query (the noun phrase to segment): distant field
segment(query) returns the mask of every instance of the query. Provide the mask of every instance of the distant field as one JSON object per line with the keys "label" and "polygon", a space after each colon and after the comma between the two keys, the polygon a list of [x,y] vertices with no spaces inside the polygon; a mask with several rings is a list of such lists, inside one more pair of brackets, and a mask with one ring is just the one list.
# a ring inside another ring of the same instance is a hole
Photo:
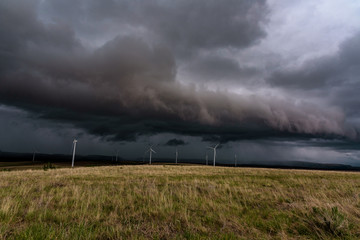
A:
{"label": "distant field", "polygon": [[319,171],[262,169],[195,166],[156,165],[136,166],[113,166],[47,170],[0,171],[0,239],[161,239],[360,239],[360,173]]}
{"label": "distant field", "polygon": [[[0,161],[0,172],[2,171],[6,171],[27,170],[37,170],[42,169],[48,165],[48,163],[46,162],[41,162],[23,161],[10,161],[4,162]],[[103,166],[110,165],[112,164],[108,162],[84,161],[77,161],[76,163],[76,167],[84,167]],[[68,162],[53,162],[52,161],[51,166],[55,168],[67,168],[71,167],[71,163],[70,161]]]}

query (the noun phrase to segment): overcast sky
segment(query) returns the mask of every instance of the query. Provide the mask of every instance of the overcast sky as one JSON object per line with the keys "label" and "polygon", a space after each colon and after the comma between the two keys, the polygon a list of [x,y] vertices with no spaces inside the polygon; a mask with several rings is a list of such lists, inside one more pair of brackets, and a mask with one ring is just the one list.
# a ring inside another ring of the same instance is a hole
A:
{"label": "overcast sky", "polygon": [[360,165],[359,142],[360,113],[358,109],[360,102],[360,2],[355,0],[321,0],[317,1],[253,0],[174,0],[108,0],[104,1],[88,0],[2,0],[0,7],[0,150],[29,152],[36,148],[39,152],[54,153],[70,153],[73,137],[79,140],[78,149],[81,154],[114,154],[118,149],[125,158],[140,158],[148,143],[157,144],[158,157],[174,156],[174,148],[178,145],[182,158],[203,158],[208,145],[222,143],[218,153],[220,161],[231,159],[236,152],[243,161],[265,161],[288,160],[340,163]]}

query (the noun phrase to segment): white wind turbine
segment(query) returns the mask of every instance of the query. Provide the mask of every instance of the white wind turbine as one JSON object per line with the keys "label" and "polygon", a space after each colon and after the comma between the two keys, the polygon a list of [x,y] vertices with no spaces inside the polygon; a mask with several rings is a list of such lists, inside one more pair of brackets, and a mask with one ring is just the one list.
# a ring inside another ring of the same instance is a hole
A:
{"label": "white wind turbine", "polygon": [[177,165],[178,161],[178,150],[176,147],[175,156],[175,162]]}
{"label": "white wind turbine", "polygon": [[37,154],[37,150],[34,146],[33,151],[32,163],[33,162],[35,162],[36,152]]}
{"label": "white wind turbine", "polygon": [[74,166],[74,162],[76,149],[77,139],[74,139],[73,142],[73,147],[72,162],[72,169]]}
{"label": "white wind turbine", "polygon": [[213,166],[215,166],[216,154],[216,148],[220,145],[218,144],[213,147],[206,147],[212,149],[213,149],[214,153],[213,158]]}
{"label": "white wind turbine", "polygon": [[237,154],[235,153],[234,157],[235,167],[237,167]]}
{"label": "white wind turbine", "polygon": [[208,155],[207,151],[205,156],[206,164],[207,166],[208,164]]}
{"label": "white wind turbine", "polygon": [[151,164],[152,157],[152,153],[156,153],[155,154],[157,153],[152,149],[153,145],[152,145],[148,147],[150,148],[144,153],[149,152],[149,164]]}

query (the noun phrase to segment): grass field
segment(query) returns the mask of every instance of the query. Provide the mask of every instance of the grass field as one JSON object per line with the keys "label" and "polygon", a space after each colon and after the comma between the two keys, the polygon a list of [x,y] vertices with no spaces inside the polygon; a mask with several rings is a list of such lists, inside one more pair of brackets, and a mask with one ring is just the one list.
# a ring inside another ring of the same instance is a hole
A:
{"label": "grass field", "polygon": [[116,166],[92,167],[69,169],[9,171],[0,171],[0,239],[162,239],[360,239],[360,173],[290,170],[235,168],[196,166],[156,165],[145,165],[141,166]]}

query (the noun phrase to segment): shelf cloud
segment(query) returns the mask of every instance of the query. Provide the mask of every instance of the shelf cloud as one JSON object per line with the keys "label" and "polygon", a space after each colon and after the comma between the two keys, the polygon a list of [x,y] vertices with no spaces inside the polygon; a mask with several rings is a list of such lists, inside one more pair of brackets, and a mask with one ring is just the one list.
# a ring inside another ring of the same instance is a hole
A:
{"label": "shelf cloud", "polygon": [[[300,61],[294,56],[293,65],[289,65],[292,55],[286,56],[270,49],[275,32],[273,16],[276,9],[272,1],[258,0],[192,1],[188,0],[170,1],[153,0],[144,2],[126,0],[96,1],[85,1],[79,0],[68,2],[58,0],[36,1],[6,1],[0,2],[0,104],[17,107],[30,113],[31,117],[48,121],[66,123],[94,135],[104,137],[111,141],[137,141],[139,136],[167,133],[200,137],[204,141],[215,141],[224,142],[254,139],[309,139],[316,138],[353,140],[357,138],[358,99],[360,59],[360,38],[358,33],[345,37],[339,42],[338,50]],[[174,139],[167,144],[184,145]],[[192,76],[191,80],[183,76]]]}

